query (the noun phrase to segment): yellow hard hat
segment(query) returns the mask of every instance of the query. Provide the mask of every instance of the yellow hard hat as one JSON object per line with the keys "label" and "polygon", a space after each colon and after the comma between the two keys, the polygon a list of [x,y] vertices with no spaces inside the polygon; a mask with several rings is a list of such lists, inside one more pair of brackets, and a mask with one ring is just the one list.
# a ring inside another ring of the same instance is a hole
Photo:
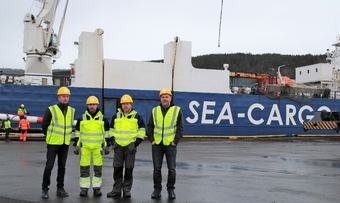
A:
{"label": "yellow hard hat", "polygon": [[172,96],[172,94],[171,90],[167,88],[164,88],[160,91],[159,96],[162,96],[163,94],[167,94],[171,96]]}
{"label": "yellow hard hat", "polygon": [[131,96],[127,94],[126,94],[122,96],[120,102],[120,104],[125,103],[133,103],[133,100]]}
{"label": "yellow hard hat", "polygon": [[69,95],[70,97],[71,93],[70,90],[66,87],[60,87],[58,90],[57,94],[58,96],[61,95]]}
{"label": "yellow hard hat", "polygon": [[88,98],[86,102],[86,105],[93,104],[97,104],[98,106],[99,102],[99,101],[97,97],[95,96],[92,96],[88,97]]}

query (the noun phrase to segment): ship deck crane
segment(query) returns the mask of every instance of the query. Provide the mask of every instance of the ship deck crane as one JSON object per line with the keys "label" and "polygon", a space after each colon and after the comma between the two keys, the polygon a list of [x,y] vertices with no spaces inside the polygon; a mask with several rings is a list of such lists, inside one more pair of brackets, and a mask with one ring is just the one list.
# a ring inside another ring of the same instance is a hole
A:
{"label": "ship deck crane", "polygon": [[24,37],[23,50],[26,55],[25,62],[26,62],[25,69],[25,84],[44,85],[52,85],[52,65],[54,62],[51,58],[57,58],[60,54],[59,47],[64,24],[67,8],[69,0],[66,0],[63,15],[61,19],[57,35],[53,28],[56,17],[57,8],[61,0],[39,0],[38,2],[42,4],[42,8],[36,16],[31,13],[26,14],[24,18]]}

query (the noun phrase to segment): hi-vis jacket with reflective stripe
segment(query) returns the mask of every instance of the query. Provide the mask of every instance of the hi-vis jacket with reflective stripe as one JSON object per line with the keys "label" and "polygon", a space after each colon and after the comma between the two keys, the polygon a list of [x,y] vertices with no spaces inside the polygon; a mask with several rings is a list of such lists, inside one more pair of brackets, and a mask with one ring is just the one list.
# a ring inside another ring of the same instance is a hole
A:
{"label": "hi-vis jacket with reflective stripe", "polygon": [[72,132],[72,128],[74,120],[74,112],[75,112],[74,108],[73,108],[69,106],[68,105],[66,115],[65,117],[63,113],[58,106],[59,105],[54,105],[49,107],[52,117],[50,124],[48,127],[47,132],[46,142],[47,144],[56,145],[60,145],[64,144],[69,145],[70,143]]}
{"label": "hi-vis jacket with reflective stripe", "polygon": [[4,123],[5,126],[3,127],[6,129],[10,129],[11,127],[11,121],[9,120],[5,120]]}
{"label": "hi-vis jacket with reflective stripe", "polygon": [[156,144],[160,144],[163,139],[163,144],[166,146],[170,145],[171,142],[173,142],[176,134],[177,125],[177,121],[180,110],[180,107],[176,106],[171,106],[166,113],[164,117],[163,115],[161,107],[162,106],[157,106],[152,109],[152,113],[154,126],[153,136]]}
{"label": "hi-vis jacket with reflective stripe", "polygon": [[21,115],[26,114],[27,114],[27,112],[26,108],[20,108],[22,107],[18,108],[17,113],[18,114],[23,114]]}
{"label": "hi-vis jacket with reflective stripe", "polygon": [[82,146],[82,147],[93,148],[101,148],[103,144],[105,147],[106,145],[105,139],[106,137],[104,115],[99,111],[92,117],[90,113],[86,110],[82,117],[82,119],[80,122],[79,126],[79,130],[80,131],[76,130],[76,137],[80,137],[79,138],[77,145],[79,147],[81,142]]}
{"label": "hi-vis jacket with reflective stripe", "polygon": [[114,136],[115,142],[119,145],[123,147],[127,146],[131,143],[136,141],[137,138],[144,139],[145,135],[145,128],[144,123],[140,115],[134,110],[132,110],[129,114],[125,115],[124,115],[123,111],[119,108],[115,118],[112,119],[114,119],[111,124],[111,128],[110,131],[112,136]]}

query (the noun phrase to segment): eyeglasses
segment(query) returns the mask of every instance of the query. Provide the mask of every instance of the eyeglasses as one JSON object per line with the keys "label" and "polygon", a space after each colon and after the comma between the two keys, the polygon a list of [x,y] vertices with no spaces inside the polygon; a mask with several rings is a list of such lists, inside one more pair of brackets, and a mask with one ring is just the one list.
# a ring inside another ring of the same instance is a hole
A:
{"label": "eyeglasses", "polygon": [[97,105],[98,104],[87,104],[91,106]]}

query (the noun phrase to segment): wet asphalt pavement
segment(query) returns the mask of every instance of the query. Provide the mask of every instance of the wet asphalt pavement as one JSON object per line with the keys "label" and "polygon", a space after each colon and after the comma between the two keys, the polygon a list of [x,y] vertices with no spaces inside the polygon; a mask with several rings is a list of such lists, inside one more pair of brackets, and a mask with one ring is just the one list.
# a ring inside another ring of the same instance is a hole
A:
{"label": "wet asphalt pavement", "polygon": [[[186,202],[198,203],[209,202],[235,202],[239,203],[250,202],[306,202],[310,203],[317,202],[340,202],[340,138],[332,141],[322,140],[268,141],[240,141],[236,140],[190,141],[181,142],[178,147],[177,164],[176,200],[168,201],[166,189],[162,191],[162,199],[158,201],[151,200],[150,195],[153,189],[152,174],[151,145],[145,141],[138,148],[134,173],[134,182],[132,190],[132,198],[128,200],[122,199],[118,200],[108,199],[105,194],[112,189],[112,170],[113,153],[105,157],[103,171],[103,196],[99,198],[94,198],[91,190],[88,198],[79,198],[79,156],[72,154],[74,148],[70,148],[65,179],[65,189],[71,196],[67,198],[62,199],[55,197],[57,164],[56,162],[52,175],[49,201],[40,199],[42,177],[45,161],[46,146],[44,142],[30,141],[24,144],[14,140],[7,144],[0,140],[0,202],[132,202],[175,202],[179,203]],[[163,186],[165,189],[167,169],[164,161],[163,170]]]}

